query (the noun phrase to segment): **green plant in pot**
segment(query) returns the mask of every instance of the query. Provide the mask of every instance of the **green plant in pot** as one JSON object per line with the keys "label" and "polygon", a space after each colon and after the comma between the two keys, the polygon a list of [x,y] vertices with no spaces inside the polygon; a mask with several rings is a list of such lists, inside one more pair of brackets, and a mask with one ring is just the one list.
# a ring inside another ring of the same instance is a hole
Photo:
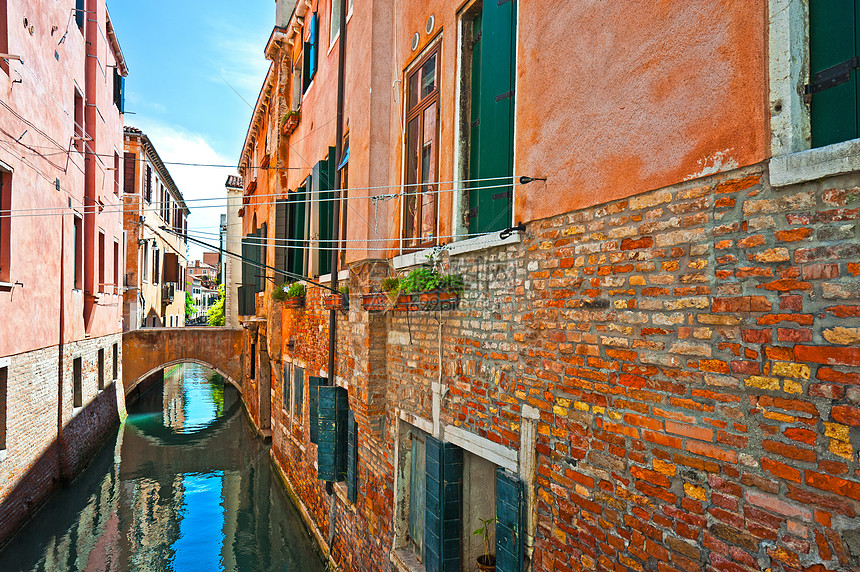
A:
{"label": "green plant in pot", "polygon": [[452,309],[457,307],[459,303],[459,297],[465,287],[465,282],[461,274],[442,274],[434,268],[424,266],[413,270],[401,281],[401,291],[410,294],[418,294],[422,308],[426,310],[447,309]]}
{"label": "green plant in pot", "polygon": [[284,302],[286,307],[297,308],[303,307],[306,294],[306,289],[304,285],[297,282],[285,283],[278,286],[274,289],[272,295],[273,299]]}
{"label": "green plant in pot", "polygon": [[490,540],[492,531],[494,533],[494,525],[496,521],[495,517],[487,519],[480,518],[481,526],[474,531],[472,535],[482,535],[485,549],[485,552],[477,558],[477,566],[480,571],[495,571],[496,556],[492,553]]}

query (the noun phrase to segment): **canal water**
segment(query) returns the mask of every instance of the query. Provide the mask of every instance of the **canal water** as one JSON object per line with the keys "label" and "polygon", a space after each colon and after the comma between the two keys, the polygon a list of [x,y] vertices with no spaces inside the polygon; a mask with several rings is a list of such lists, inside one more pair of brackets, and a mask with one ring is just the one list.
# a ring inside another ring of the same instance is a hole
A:
{"label": "canal water", "polygon": [[188,363],[166,373],[164,383],[156,384],[129,408],[129,416],[78,479],[55,496],[0,553],[0,572],[35,571],[283,571],[322,572],[325,568],[296,509],[285,493],[269,461],[268,448],[253,433],[243,411],[238,392],[209,369]]}

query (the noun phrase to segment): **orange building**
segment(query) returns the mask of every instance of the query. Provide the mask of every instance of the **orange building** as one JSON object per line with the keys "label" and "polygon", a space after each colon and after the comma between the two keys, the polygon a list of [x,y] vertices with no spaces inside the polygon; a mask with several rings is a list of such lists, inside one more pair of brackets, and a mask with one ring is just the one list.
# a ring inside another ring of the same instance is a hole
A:
{"label": "orange building", "polygon": [[0,545],[30,516],[57,484],[74,476],[85,464],[124,410],[121,371],[123,229],[121,212],[123,89],[127,68],[103,0],[10,2],[0,2],[0,253],[0,431]]}
{"label": "orange building", "polygon": [[[264,52],[272,62],[255,108],[239,164],[244,183],[240,320],[246,330],[244,396],[261,434],[273,436],[273,458],[327,557],[345,569],[474,570],[486,549],[477,529],[490,519],[497,570],[842,570],[860,566],[855,546],[858,452],[853,435],[860,423],[858,306],[860,173],[856,62],[853,3],[778,0],[737,3],[575,3],[558,0],[357,2],[346,7],[345,67],[337,63],[343,37],[339,0],[278,1],[277,22]],[[283,283],[302,281],[307,293],[285,300]],[[348,284],[348,309],[331,286]]]}

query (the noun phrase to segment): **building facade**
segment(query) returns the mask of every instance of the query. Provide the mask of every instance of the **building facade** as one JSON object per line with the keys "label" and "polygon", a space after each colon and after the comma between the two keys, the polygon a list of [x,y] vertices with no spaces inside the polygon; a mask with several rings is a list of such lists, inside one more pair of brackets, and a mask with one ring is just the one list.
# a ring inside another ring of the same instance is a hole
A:
{"label": "building facade", "polygon": [[125,411],[121,369],[123,234],[121,198],[125,61],[103,0],[15,2],[0,1],[0,255],[0,465],[0,546],[4,543],[60,483],[69,480],[83,468]]}
{"label": "building facade", "polygon": [[238,314],[238,289],[242,281],[241,271],[242,265],[239,257],[241,256],[242,221],[239,215],[239,211],[242,207],[243,185],[241,177],[230,175],[225,182],[227,194],[227,211],[225,219],[223,249],[227,251],[224,256],[225,316],[225,326],[233,328],[239,327]]}
{"label": "building facade", "polygon": [[[272,457],[327,557],[347,570],[473,570],[484,549],[475,529],[492,519],[497,570],[844,570],[858,567],[860,395],[855,390],[860,370],[858,209],[860,205],[860,134],[855,126],[857,73],[830,70],[857,57],[848,17],[833,4],[780,0],[705,4],[688,0],[669,3],[466,2],[370,1],[347,6],[345,71],[337,64],[342,33],[339,0],[279,2],[276,25],[265,49],[270,65],[243,147],[242,278],[237,284],[239,319],[245,329],[243,390],[259,433],[272,435]],[[385,278],[404,277],[420,269],[462,276],[465,284],[455,308],[415,300],[368,303]],[[298,279],[307,285],[303,305],[273,300],[273,289]],[[326,310],[333,278],[349,285],[349,309]],[[343,115],[338,114],[338,71],[345,83]]]}
{"label": "building facade", "polygon": [[187,218],[190,212],[180,192],[148,136],[135,127],[126,127],[124,133],[124,221],[127,256],[125,279],[126,288],[123,303],[124,331],[147,327],[181,327],[185,325],[187,242],[183,236],[187,230]]}

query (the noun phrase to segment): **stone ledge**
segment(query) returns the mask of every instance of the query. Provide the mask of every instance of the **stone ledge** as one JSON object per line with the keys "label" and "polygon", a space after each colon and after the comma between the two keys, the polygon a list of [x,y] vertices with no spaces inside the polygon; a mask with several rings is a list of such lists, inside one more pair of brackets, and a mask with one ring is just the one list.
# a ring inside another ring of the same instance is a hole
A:
{"label": "stone ledge", "polygon": [[411,551],[402,548],[400,549],[395,549],[391,551],[390,561],[399,572],[425,572],[425,567]]}
{"label": "stone ledge", "polygon": [[[522,233],[518,231],[513,232],[510,236],[504,239],[499,237],[500,231],[493,232],[465,240],[449,243],[441,247],[452,256],[456,256],[469,253],[522,242]],[[430,248],[394,257],[392,263],[395,269],[400,269],[423,264],[427,258],[437,248]]]}
{"label": "stone ledge", "polygon": [[772,158],[769,163],[770,182],[773,187],[781,187],[853,172],[860,171],[860,138],[815,149],[808,150]]}

